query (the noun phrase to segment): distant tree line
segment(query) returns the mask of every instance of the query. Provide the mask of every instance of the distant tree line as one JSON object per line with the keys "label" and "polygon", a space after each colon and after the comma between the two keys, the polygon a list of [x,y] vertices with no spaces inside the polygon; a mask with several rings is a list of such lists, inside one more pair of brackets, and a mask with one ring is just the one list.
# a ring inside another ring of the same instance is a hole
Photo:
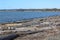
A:
{"label": "distant tree line", "polygon": [[10,10],[6,9],[0,10],[1,11],[60,11],[60,9],[54,8],[52,9],[8,9]]}

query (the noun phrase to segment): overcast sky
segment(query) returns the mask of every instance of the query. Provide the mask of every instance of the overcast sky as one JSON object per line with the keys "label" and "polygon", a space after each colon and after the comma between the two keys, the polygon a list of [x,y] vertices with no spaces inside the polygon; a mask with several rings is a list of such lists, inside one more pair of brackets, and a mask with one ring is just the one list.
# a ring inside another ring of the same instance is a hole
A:
{"label": "overcast sky", "polygon": [[60,8],[60,0],[0,0],[0,9],[19,9],[19,8],[23,9],[21,8],[25,9],[28,8],[26,9],[33,8]]}

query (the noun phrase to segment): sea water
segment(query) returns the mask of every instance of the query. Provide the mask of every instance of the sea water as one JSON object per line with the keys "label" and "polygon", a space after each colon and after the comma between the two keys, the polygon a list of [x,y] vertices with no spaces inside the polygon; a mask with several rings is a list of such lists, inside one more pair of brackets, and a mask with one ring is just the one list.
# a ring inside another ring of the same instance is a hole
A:
{"label": "sea water", "polygon": [[11,22],[17,21],[25,19],[36,18],[41,17],[45,17],[57,15],[60,15],[60,12],[0,12],[0,23]]}

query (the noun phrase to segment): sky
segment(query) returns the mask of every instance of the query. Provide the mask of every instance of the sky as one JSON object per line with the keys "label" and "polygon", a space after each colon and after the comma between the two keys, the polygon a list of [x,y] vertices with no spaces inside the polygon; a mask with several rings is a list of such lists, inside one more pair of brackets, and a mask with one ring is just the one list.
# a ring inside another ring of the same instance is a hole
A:
{"label": "sky", "polygon": [[39,8],[37,9],[48,8],[60,8],[60,0],[0,0],[0,9],[36,9]]}

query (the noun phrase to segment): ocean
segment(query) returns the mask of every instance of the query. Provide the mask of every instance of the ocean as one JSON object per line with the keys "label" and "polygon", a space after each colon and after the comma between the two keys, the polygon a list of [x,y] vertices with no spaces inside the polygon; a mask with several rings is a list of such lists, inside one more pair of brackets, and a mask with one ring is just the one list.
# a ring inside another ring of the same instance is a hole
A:
{"label": "ocean", "polygon": [[0,23],[11,22],[17,21],[25,19],[36,18],[41,17],[39,18],[43,17],[47,17],[56,15],[60,15],[60,12],[0,12]]}

